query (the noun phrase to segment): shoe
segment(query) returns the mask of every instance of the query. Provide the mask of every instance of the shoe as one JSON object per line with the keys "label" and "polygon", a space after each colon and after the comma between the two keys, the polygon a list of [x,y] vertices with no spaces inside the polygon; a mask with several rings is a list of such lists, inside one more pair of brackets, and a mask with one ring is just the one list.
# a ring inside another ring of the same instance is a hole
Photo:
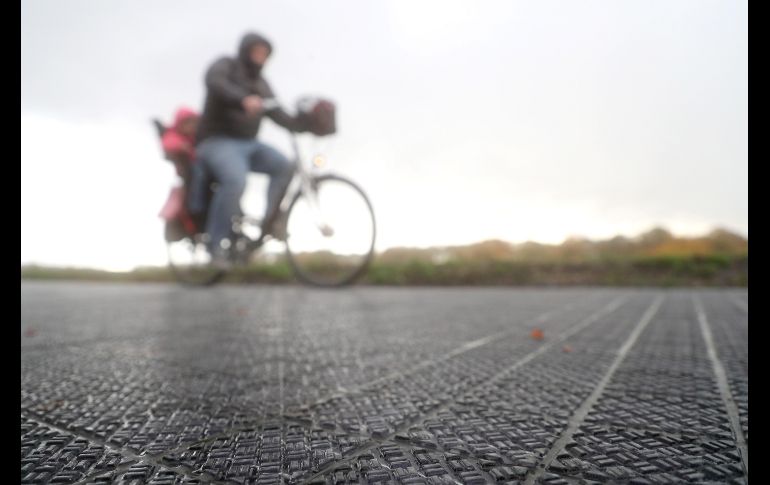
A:
{"label": "shoe", "polygon": [[274,220],[271,225],[266,228],[263,228],[263,232],[265,235],[269,235],[276,239],[280,241],[286,241],[288,237],[287,230],[287,222],[285,216],[281,215]]}
{"label": "shoe", "polygon": [[214,253],[211,255],[210,265],[215,268],[222,271],[228,271],[232,269],[234,265],[230,257],[230,252],[224,248],[220,248],[212,252]]}
{"label": "shoe", "polygon": [[275,238],[281,241],[286,241],[288,237],[287,228],[287,222],[285,217],[279,217],[274,223],[272,228],[271,233]]}

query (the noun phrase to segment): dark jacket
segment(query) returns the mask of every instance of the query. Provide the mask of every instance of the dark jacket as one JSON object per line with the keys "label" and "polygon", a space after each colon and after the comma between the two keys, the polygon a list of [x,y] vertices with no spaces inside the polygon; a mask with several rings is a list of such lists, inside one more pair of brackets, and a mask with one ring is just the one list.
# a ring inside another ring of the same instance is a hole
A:
{"label": "dark jacket", "polygon": [[[261,67],[251,62],[249,58],[250,49],[256,44],[261,43],[265,45],[272,51],[272,47],[265,37],[251,33],[244,36],[241,42],[237,58],[223,57],[214,62],[207,71],[205,78],[207,91],[204,108],[196,138],[198,143],[207,138],[214,136],[221,136],[240,139],[254,139],[259,130],[262,114],[252,117],[247,115],[241,104],[244,97],[255,94],[263,98],[273,98],[274,94],[268,83],[261,75]],[[296,132],[305,131],[304,123],[280,109],[262,112],[279,125]]]}

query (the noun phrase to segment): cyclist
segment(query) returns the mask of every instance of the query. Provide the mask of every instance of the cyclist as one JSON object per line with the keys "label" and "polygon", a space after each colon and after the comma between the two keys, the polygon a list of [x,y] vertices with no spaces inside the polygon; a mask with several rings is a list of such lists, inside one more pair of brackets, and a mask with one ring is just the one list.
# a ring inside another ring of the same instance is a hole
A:
{"label": "cyclist", "polygon": [[263,99],[275,97],[272,89],[262,75],[262,70],[273,49],[271,43],[264,37],[256,33],[247,33],[241,40],[237,56],[219,58],[209,68],[205,76],[206,94],[204,108],[198,129],[196,151],[197,161],[193,166],[193,177],[188,204],[191,212],[199,216],[205,209],[204,194],[210,177],[220,184],[208,208],[206,230],[210,238],[208,245],[214,266],[230,267],[229,248],[233,215],[241,214],[240,201],[249,171],[264,173],[270,176],[265,214],[262,224],[262,233],[269,233],[281,199],[293,175],[294,164],[275,149],[256,139],[262,117],[267,116],[281,126],[295,132],[309,131],[301,118],[290,115],[280,108],[267,110],[263,106]]}

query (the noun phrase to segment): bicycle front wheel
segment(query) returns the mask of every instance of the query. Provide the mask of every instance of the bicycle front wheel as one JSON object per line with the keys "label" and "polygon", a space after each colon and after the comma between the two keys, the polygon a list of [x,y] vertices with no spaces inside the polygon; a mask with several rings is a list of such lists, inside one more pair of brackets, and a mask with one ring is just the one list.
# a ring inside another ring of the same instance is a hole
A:
{"label": "bicycle front wheel", "polygon": [[287,234],[286,245],[288,259],[297,277],[305,283],[320,286],[342,286],[354,283],[365,273],[373,257],[376,232],[375,218],[371,203],[363,190],[350,180],[334,175],[325,175],[314,178],[311,184],[313,188],[310,194],[299,192],[293,199],[289,208],[286,223]]}

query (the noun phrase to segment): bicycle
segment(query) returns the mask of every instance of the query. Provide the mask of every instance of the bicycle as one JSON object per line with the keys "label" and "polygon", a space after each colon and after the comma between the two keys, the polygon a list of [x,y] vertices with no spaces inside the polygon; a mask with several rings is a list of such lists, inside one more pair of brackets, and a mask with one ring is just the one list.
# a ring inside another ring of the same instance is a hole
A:
{"label": "bicycle", "polygon": [[[246,266],[257,252],[270,240],[277,240],[285,244],[285,254],[295,276],[302,282],[315,286],[340,287],[355,283],[367,270],[373,258],[376,235],[376,222],[371,202],[362,188],[350,179],[330,172],[318,173],[325,163],[318,156],[310,164],[301,157],[296,134],[290,132],[295,170],[291,181],[281,200],[271,234],[261,234],[259,219],[243,214],[233,218],[233,236],[230,248],[235,268]],[[212,265],[206,245],[208,237],[207,233],[190,231],[178,240],[170,240],[166,237],[170,269],[178,281],[186,285],[207,286],[221,281],[228,271]],[[277,101],[265,99],[266,109],[280,106]],[[162,124],[153,120],[160,133]],[[259,236],[249,235],[259,229]]]}

